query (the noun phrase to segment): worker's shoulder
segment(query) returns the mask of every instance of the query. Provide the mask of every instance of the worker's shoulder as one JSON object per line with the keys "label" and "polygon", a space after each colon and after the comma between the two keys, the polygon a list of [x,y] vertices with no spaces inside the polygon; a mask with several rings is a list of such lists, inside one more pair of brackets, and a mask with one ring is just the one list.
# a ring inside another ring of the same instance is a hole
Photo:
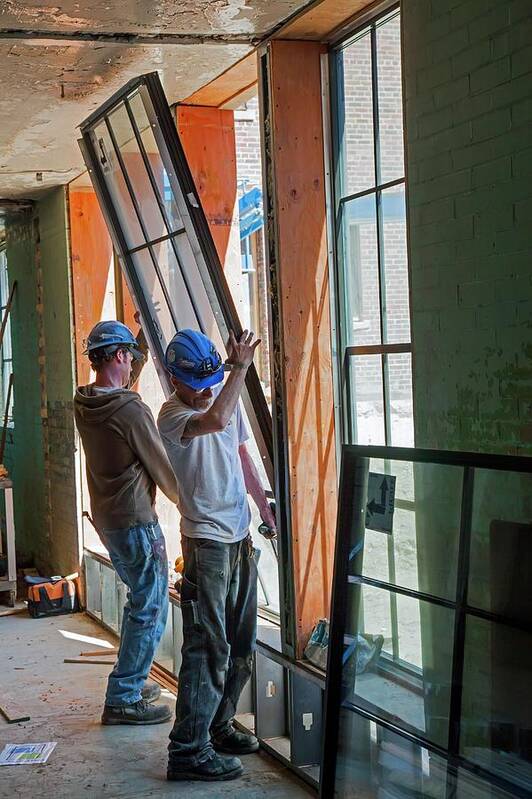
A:
{"label": "worker's shoulder", "polygon": [[157,419],[157,423],[160,429],[168,425],[174,425],[177,420],[193,415],[196,411],[192,408],[186,405],[173,394],[161,406]]}
{"label": "worker's shoulder", "polygon": [[127,401],[122,406],[120,410],[123,415],[130,416],[143,416],[150,415],[153,419],[153,414],[151,410],[138,393],[134,391],[128,391]]}

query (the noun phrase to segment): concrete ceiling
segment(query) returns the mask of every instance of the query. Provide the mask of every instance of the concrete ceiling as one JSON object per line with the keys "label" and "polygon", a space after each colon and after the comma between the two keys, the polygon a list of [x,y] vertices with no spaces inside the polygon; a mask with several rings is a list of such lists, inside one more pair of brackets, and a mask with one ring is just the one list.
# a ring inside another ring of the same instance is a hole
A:
{"label": "concrete ceiling", "polygon": [[[56,6],[45,6],[35,1],[0,0],[0,199],[34,199],[51,187],[69,182],[83,171],[84,167],[77,143],[77,127],[86,116],[130,79],[141,73],[158,70],[170,103],[185,98],[250,52],[255,41],[264,37],[285,20],[309,4],[307,0],[197,0],[146,2],[142,0],[111,0],[90,4],[69,1]],[[163,34],[165,44],[145,43]],[[187,36],[186,43],[181,43],[180,36]]]}

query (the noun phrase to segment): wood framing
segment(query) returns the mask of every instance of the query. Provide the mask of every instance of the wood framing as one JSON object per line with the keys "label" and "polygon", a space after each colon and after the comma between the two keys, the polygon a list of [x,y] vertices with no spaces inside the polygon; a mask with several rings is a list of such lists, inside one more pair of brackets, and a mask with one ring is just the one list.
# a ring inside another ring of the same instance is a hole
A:
{"label": "wood framing", "polygon": [[288,464],[288,499],[290,506],[296,633],[296,654],[300,657],[316,621],[328,615],[333,565],[337,495],[330,314],[326,230],[326,212],[321,93],[320,58],[326,47],[314,42],[272,41],[267,48],[267,98],[262,91],[268,181],[268,230],[274,336],[274,368],[277,392],[283,392],[282,402],[277,396],[277,409],[274,418],[278,427],[277,438],[283,440]]}

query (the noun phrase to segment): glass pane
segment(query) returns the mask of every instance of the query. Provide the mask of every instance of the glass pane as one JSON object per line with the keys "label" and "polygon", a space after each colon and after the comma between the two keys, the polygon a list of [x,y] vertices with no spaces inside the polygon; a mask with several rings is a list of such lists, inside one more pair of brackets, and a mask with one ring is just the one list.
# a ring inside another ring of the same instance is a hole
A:
{"label": "glass pane", "polygon": [[352,428],[352,443],[363,444],[381,445],[385,443],[385,431],[381,355],[365,355],[363,356],[350,356],[348,363],[349,372],[348,377],[349,381],[351,422]]}
{"label": "glass pane", "polygon": [[174,665],[173,623],[173,616],[170,605],[169,609],[166,626],[154,659],[160,665],[173,673]]}
{"label": "glass pane", "polygon": [[382,192],[382,232],[385,284],[384,299],[384,329],[385,343],[410,343],[410,318],[408,262],[407,255],[405,189],[403,185],[393,187]]}
{"label": "glass pane", "polygon": [[[150,240],[154,240],[168,233],[158,202],[154,193],[142,155],[131,125],[125,106],[121,105],[109,118],[128,176],[138,204],[142,220]],[[151,162],[155,180],[158,185],[163,183],[162,168],[159,162]]]}
{"label": "glass pane", "polygon": [[461,729],[461,750],[463,755],[487,769],[495,772],[521,787],[530,789],[532,782],[532,695],[530,689],[530,676],[532,672],[532,634],[469,616],[467,620],[466,631]]}
{"label": "glass pane", "polygon": [[340,51],[338,55],[338,71],[340,76],[338,106],[339,147],[341,162],[341,196],[348,196],[375,186],[373,102],[371,62],[371,40],[369,31],[358,39]]}
{"label": "glass pane", "polygon": [[136,92],[129,100],[130,106],[136,122],[144,148],[155,176],[159,197],[164,205],[171,230],[174,231],[183,228],[183,222],[180,214],[170,185],[170,181],[157,143],[140,94]]}
{"label": "glass pane", "polygon": [[112,567],[102,565],[102,621],[115,632],[118,632],[118,615],[117,602],[116,579],[116,573]]}
{"label": "glass pane", "polygon": [[401,447],[414,447],[414,439],[412,382],[411,353],[391,354],[384,356],[387,362],[389,407],[391,436],[390,445]]}
{"label": "glass pane", "polygon": [[342,245],[345,312],[345,340],[347,345],[381,344],[378,252],[375,195],[368,195],[345,203],[342,208]]}
{"label": "glass pane", "polygon": [[[447,745],[454,625],[454,611],[428,602],[405,596],[398,597],[398,615],[402,620],[398,633],[404,666],[397,666],[385,653],[384,640],[392,630],[387,610],[390,594],[387,590],[354,583],[350,587],[354,595],[350,600],[350,614],[358,611],[358,621],[346,638],[347,649],[344,656],[343,681],[345,701],[351,701],[396,723],[400,722],[407,728],[442,746]],[[411,672],[405,666],[416,667]]]}
{"label": "glass pane", "polygon": [[338,799],[452,799],[511,799],[512,794],[491,786],[480,778],[461,769],[457,777],[452,769],[448,771],[445,759],[385,728],[380,725],[361,716],[345,705],[340,711],[337,769],[334,796]]}
{"label": "glass pane", "polygon": [[101,586],[100,577],[101,565],[98,561],[86,554],[84,559],[86,586],[86,610],[101,619]]}
{"label": "glass pane", "polygon": [[401,67],[401,42],[400,19],[398,14],[376,28],[377,46],[377,66],[379,116],[380,184],[404,177],[403,117]]}
{"label": "glass pane", "polygon": [[[401,587],[455,601],[456,593],[457,559],[461,512],[463,468],[453,466],[417,463],[413,465],[399,461],[379,461],[371,459],[362,558],[353,563],[351,573],[390,582]],[[377,528],[382,527],[382,512],[375,505],[370,509],[368,502],[378,503],[380,496],[372,487],[372,479],[379,488],[385,480],[394,492],[393,513],[388,518],[390,533],[380,532]],[[393,564],[389,563],[389,541],[393,544]],[[354,540],[353,547],[359,542]]]}
{"label": "glass pane", "polygon": [[161,275],[166,285],[169,296],[171,300],[178,328],[186,328],[201,329],[202,325],[195,312],[179,265],[176,259],[173,247],[169,238],[152,246]]}
{"label": "glass pane", "polygon": [[118,217],[123,234],[130,249],[145,243],[145,239],[139,224],[135,210],[108,131],[106,126],[103,122],[96,127],[94,132],[95,148],[104,178],[112,200],[113,209]]}
{"label": "glass pane", "polygon": [[470,604],[524,623],[530,623],[532,619],[532,536],[532,474],[475,469],[472,523],[472,537],[468,599]]}
{"label": "glass pane", "polygon": [[164,350],[176,331],[176,326],[169,309],[167,301],[158,278],[148,249],[144,249],[131,254],[143,292],[152,309],[151,318]]}

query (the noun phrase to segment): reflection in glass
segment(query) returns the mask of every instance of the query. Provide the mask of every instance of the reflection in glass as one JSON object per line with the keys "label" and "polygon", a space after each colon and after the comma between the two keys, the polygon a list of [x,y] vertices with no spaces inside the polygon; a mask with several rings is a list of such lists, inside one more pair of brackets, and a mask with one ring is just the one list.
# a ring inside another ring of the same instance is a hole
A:
{"label": "reflection in glass", "polygon": [[[463,754],[469,759],[502,776],[511,776],[512,781],[528,789],[532,784],[532,695],[530,681],[532,670],[532,634],[500,624],[469,616],[466,625],[465,659],[464,664],[464,685],[462,701],[461,748]],[[522,589],[530,592],[530,584]]]}
{"label": "reflection in glass", "polygon": [[[347,632],[347,641],[356,645],[351,655],[345,659],[343,673],[344,698],[396,723],[400,721],[403,725],[435,743],[445,746],[447,741],[452,661],[452,645],[454,625],[454,612],[446,608],[406,596],[397,596],[399,650],[403,666],[394,665],[387,653],[392,630],[389,606],[390,591],[383,589],[352,583],[350,605],[351,612],[358,612],[358,623],[351,617],[351,628]],[[437,630],[438,640],[433,639]]]}
{"label": "reflection in glass", "polygon": [[176,331],[176,325],[174,321],[155,269],[149,250],[146,248],[131,254],[143,292],[149,302],[153,325],[164,350]]}
{"label": "reflection in glass", "polygon": [[342,239],[345,291],[344,295],[345,309],[345,331],[346,345],[381,344],[381,329],[378,268],[378,251],[375,195],[368,195],[345,203],[342,207]]}
{"label": "reflection in glass", "polygon": [[385,286],[384,321],[385,343],[405,343],[410,341],[410,315],[408,261],[407,254],[405,190],[404,184],[383,191],[381,195],[382,201],[382,232]]}
{"label": "reflection in glass", "polygon": [[339,120],[339,127],[341,170],[341,196],[348,196],[372,187],[375,183],[374,140],[372,81],[371,58],[371,39],[368,32],[338,52],[338,72],[342,77],[338,89],[338,105],[343,115]]}
{"label": "reflection in glass", "polygon": [[419,799],[426,797],[433,799],[447,799],[446,789],[447,773],[445,760],[414,743],[410,742],[379,725],[358,715],[344,706],[340,712],[339,740],[335,797],[343,799]]}
{"label": "reflection in glass", "polygon": [[135,119],[136,124],[139,131],[141,140],[149,161],[154,175],[158,176],[157,187],[160,202],[164,204],[169,225],[172,232],[182,228],[183,224],[165,166],[149,120],[140,93],[136,92],[129,100],[131,110]]}
{"label": "reflection in glass", "polygon": [[130,249],[145,243],[145,239],[142,231],[113,144],[106,125],[103,121],[95,128],[94,135],[95,149],[106,185],[111,197],[114,210],[118,217],[127,245]]}
{"label": "reflection in glass", "polygon": [[[153,240],[168,234],[158,202],[152,186],[144,160],[137,141],[125,106],[122,104],[110,115],[109,120],[112,128],[132,187],[149,240]],[[156,185],[162,190],[163,182],[162,168],[160,162],[160,158],[150,159],[151,172]]]}
{"label": "reflection in glass", "polygon": [[352,426],[352,440],[359,444],[381,445],[385,443],[385,430],[381,359],[381,355],[362,355],[349,357],[349,378],[350,382]]}
{"label": "reflection in glass", "polygon": [[468,600],[469,604],[523,623],[532,623],[532,516],[532,475],[524,473],[509,473],[496,470],[475,469],[472,526],[472,544]]}
{"label": "reflection in glass", "polygon": [[401,62],[401,41],[400,18],[398,13],[376,27],[377,72],[378,88],[380,170],[379,183],[384,183],[402,178],[405,173],[404,163],[402,90],[400,66]]}
{"label": "reflection in glass", "polygon": [[386,355],[388,375],[388,393],[391,439],[389,443],[393,446],[404,447],[414,447],[414,432],[413,407],[411,353],[387,354]]}

